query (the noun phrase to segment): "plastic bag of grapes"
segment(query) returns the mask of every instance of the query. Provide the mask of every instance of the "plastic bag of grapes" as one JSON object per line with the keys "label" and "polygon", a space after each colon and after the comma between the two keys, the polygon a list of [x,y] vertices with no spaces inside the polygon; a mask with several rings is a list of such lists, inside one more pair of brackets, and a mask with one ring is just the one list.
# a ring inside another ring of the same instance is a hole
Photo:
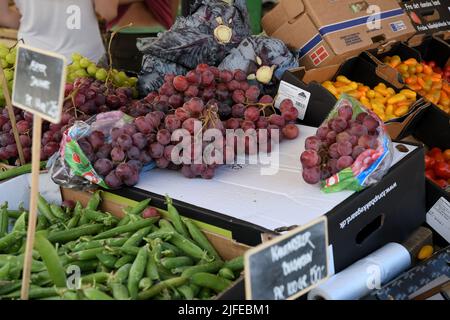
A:
{"label": "plastic bag of grapes", "polygon": [[141,170],[151,170],[155,165],[146,150],[146,138],[136,129],[133,118],[119,111],[113,111],[96,115],[85,122],[78,121],[64,133],[59,150],[50,160],[50,172],[54,182],[64,187],[85,190],[92,189],[98,186],[108,189],[117,189],[124,185],[132,186],[138,183]]}
{"label": "plastic bag of grapes", "polygon": [[345,94],[337,103],[327,118],[318,129],[315,135],[306,139],[305,144],[305,150],[300,157],[303,169],[302,176],[306,183],[313,184],[322,183],[322,191],[326,193],[337,192],[343,190],[359,191],[380,181],[390,168],[393,157],[393,145],[382,120],[375,114],[362,106],[357,100]]}

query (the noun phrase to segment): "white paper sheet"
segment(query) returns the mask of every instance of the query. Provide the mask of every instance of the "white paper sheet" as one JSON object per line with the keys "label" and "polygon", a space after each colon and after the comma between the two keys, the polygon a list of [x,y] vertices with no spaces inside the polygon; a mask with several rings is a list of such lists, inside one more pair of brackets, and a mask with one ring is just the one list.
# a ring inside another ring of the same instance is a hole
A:
{"label": "white paper sheet", "polygon": [[[227,166],[223,166],[216,171],[216,175],[213,180],[193,179],[187,179],[179,172],[156,169],[142,174],[137,188],[162,195],[168,194],[175,199],[238,219],[244,220],[271,230],[285,226],[304,225],[328,212],[354,193],[350,191],[345,191],[329,194],[321,193],[319,186],[306,185],[301,176],[300,154],[304,149],[305,138],[315,134],[316,128],[300,126],[300,137],[293,141],[283,141],[280,146],[280,170],[276,175],[268,176],[261,176],[260,171],[261,167],[257,165],[247,165],[240,169]],[[394,165],[408,154],[396,151],[394,155]],[[410,152],[417,147],[406,145]]]}

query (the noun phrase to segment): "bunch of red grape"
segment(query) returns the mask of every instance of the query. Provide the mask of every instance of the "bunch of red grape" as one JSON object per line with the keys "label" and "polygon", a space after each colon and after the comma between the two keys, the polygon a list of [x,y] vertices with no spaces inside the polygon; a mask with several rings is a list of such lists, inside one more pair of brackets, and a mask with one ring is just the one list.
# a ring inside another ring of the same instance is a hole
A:
{"label": "bunch of red grape", "polygon": [[[111,139],[109,143],[108,135],[101,131],[94,131],[88,137],[78,140],[78,144],[91,163],[98,174],[102,176],[109,187],[115,189],[123,185],[132,186],[138,183],[139,179],[139,174],[144,166],[152,161],[148,151],[148,144],[152,136],[147,130],[143,130],[142,122],[137,119],[132,123],[127,124],[120,128],[113,128],[110,133]],[[158,114],[148,113],[148,119],[161,119],[162,115]]]}
{"label": "bunch of red grape", "polygon": [[353,117],[353,110],[351,105],[344,99],[338,109],[337,116],[331,119],[318,128],[316,135],[307,138],[305,144],[305,149],[300,158],[303,169],[303,177],[304,181],[310,184],[315,184],[322,180],[326,180],[340,171],[351,166],[355,163],[362,161],[360,155],[365,154],[367,150],[376,150],[378,146],[379,126],[379,121],[372,116],[365,112],[360,113],[355,117]]}

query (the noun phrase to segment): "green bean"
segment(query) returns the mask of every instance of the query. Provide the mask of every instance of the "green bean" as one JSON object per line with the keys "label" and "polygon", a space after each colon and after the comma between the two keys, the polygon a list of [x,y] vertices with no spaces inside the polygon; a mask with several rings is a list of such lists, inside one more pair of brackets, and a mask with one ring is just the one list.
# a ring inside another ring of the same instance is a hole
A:
{"label": "green bean", "polygon": [[235,278],[235,276],[232,270],[228,268],[223,268],[219,270],[218,275],[223,278],[226,279],[230,280],[234,280]]}
{"label": "green bean", "polygon": [[193,266],[183,271],[182,276],[190,278],[193,275],[197,273],[203,272],[214,273],[220,270],[224,264],[222,261],[214,261],[209,263]]}
{"label": "green bean", "polygon": [[186,300],[193,300],[194,298],[194,292],[190,286],[188,285],[179,286],[177,290],[183,295]]}
{"label": "green bean", "polygon": [[151,231],[152,227],[150,226],[141,229],[137,231],[125,242],[123,246],[138,246],[142,241],[145,236]]}
{"label": "green bean", "polygon": [[86,225],[68,230],[50,232],[48,238],[50,242],[57,243],[64,243],[75,240],[83,236],[96,234],[105,227],[101,224],[89,224],[91,225]]}
{"label": "green bean", "polygon": [[146,277],[143,277],[139,282],[138,288],[141,290],[145,290],[149,289],[152,285],[153,283],[151,279]]}
{"label": "green bean", "polygon": [[239,257],[233,259],[225,262],[224,264],[224,268],[227,268],[235,272],[239,272],[243,270],[244,268],[244,260],[243,256],[239,256]]}
{"label": "green bean", "polygon": [[21,286],[21,281],[19,280],[15,281],[7,281],[1,284],[0,285],[0,296],[11,293],[12,292],[20,288]]}
{"label": "green bean", "polygon": [[8,207],[8,203],[6,202],[1,206],[0,211],[0,238],[4,236],[8,233],[9,222]]}
{"label": "green bean", "polygon": [[16,232],[12,232],[8,234],[0,239],[0,251],[4,250],[8,248],[14,244],[18,241],[22,239],[25,234],[25,232],[17,231]]}
{"label": "green bean", "polygon": [[150,278],[152,280],[160,280],[160,278],[155,260],[152,252],[149,249],[148,262],[147,260],[146,271],[146,277]]}
{"label": "green bean", "polygon": [[93,211],[97,210],[99,205],[101,201],[101,190],[97,190],[90,199],[86,207],[86,209],[95,210]]}
{"label": "green bean", "polygon": [[114,265],[118,259],[114,256],[110,254],[107,254],[101,253],[96,255],[99,261],[106,267],[110,269],[114,269]]}
{"label": "green bean", "polygon": [[127,281],[132,265],[131,263],[128,263],[119,268],[116,273],[112,276],[112,282],[117,282],[123,284]]}
{"label": "green bean", "polygon": [[190,281],[194,284],[202,287],[206,287],[213,290],[218,293],[222,292],[223,291],[229,287],[232,283],[232,281],[223,278],[215,275],[213,274],[207,273],[201,272],[203,273],[197,273],[191,276]]}
{"label": "green bean", "polygon": [[147,300],[157,295],[162,291],[165,289],[170,288],[175,288],[184,285],[188,280],[187,278],[181,277],[177,277],[175,278],[169,279],[158,283],[153,286],[149,289],[141,292],[139,293],[137,298],[140,300]]}
{"label": "green bean", "polygon": [[[31,173],[31,165],[32,167],[31,163],[16,167],[0,172],[0,181],[6,180],[15,177],[29,173]],[[45,162],[40,162],[40,169],[42,170],[46,168],[47,162],[43,161]]]}
{"label": "green bean", "polygon": [[133,262],[135,258],[135,256],[129,255],[125,255],[118,259],[115,264],[114,267],[118,269],[127,264],[130,262]]}
{"label": "green bean", "polygon": [[192,220],[184,218],[183,221],[187,227],[192,239],[203,249],[207,251],[211,256],[215,257],[216,260],[221,260],[220,256],[204,234],[195,224]]}
{"label": "green bean", "polygon": [[168,258],[164,258],[160,260],[161,265],[170,270],[176,268],[184,266],[192,266],[193,264],[193,260],[189,257],[184,256],[180,256],[178,257]]}
{"label": "green bean", "polygon": [[72,259],[76,261],[85,260],[90,260],[96,258],[96,255],[103,252],[104,248],[102,247],[98,248],[89,249],[72,253],[68,256]]}
{"label": "green bean", "polygon": [[28,212],[24,211],[21,216],[17,219],[12,230],[13,231],[26,231],[27,229],[27,220]]}
{"label": "green bean", "polygon": [[111,283],[110,286],[113,296],[114,299],[119,300],[129,300],[130,298],[128,290],[126,286],[121,283],[115,282],[113,283]]}
{"label": "green bean", "polygon": [[139,282],[143,276],[145,269],[147,261],[148,251],[148,247],[142,247],[139,251],[134,261],[130,270],[128,281],[128,288],[130,295],[132,299],[136,299],[138,294],[138,288]]}
{"label": "green bean", "polygon": [[176,231],[186,238],[189,238],[189,234],[187,230],[185,225],[183,223],[179,214],[177,210],[173,205],[173,201],[170,197],[166,196],[167,209],[167,213],[163,213],[164,219],[165,218],[171,221]]}
{"label": "green bean", "polygon": [[96,240],[91,240],[86,242],[82,242],[75,245],[71,251],[74,252],[90,249],[108,246],[114,247],[118,247],[123,245],[126,241],[128,239],[124,238],[112,238],[108,239]]}
{"label": "green bean", "polygon": [[8,210],[8,215],[10,219],[17,219],[22,215],[23,211],[24,210]]}
{"label": "green bean", "polygon": [[52,224],[56,223],[57,221],[56,217],[53,215],[50,209],[50,207],[47,201],[39,194],[38,197],[38,209],[41,214],[45,216],[48,221]]}
{"label": "green bean", "polygon": [[88,288],[83,290],[83,294],[90,300],[112,300],[114,299],[105,293],[95,288]]}
{"label": "green bean", "polygon": [[8,280],[9,278],[9,273],[11,265],[9,262],[2,267],[0,269],[0,280]]}
{"label": "green bean", "polygon": [[50,210],[52,214],[52,215],[61,220],[65,220],[67,218],[64,211],[63,211],[61,207],[55,204],[51,204],[50,206]]}
{"label": "green bean", "polygon": [[98,283],[102,284],[107,283],[108,280],[110,276],[110,274],[105,272],[96,272],[98,273],[94,273],[86,275],[82,277],[81,278],[81,282],[84,284],[98,284]]}
{"label": "green bean", "polygon": [[66,277],[64,269],[58,256],[56,250],[50,242],[41,234],[37,232],[35,239],[35,248],[39,253],[48,270],[50,277],[55,285],[58,287],[66,287]]}
{"label": "green bean", "polygon": [[102,223],[107,226],[112,226],[117,224],[118,223],[118,219],[110,214],[105,213],[88,209],[85,209],[84,212],[85,217],[90,221],[94,221],[97,222]]}
{"label": "green bean", "polygon": [[206,287],[202,287],[198,294],[199,299],[204,300],[209,300],[212,296],[211,289],[210,289]]}
{"label": "green bean", "polygon": [[40,215],[38,215],[37,220],[36,231],[41,231],[47,229],[49,222],[47,218],[42,214]]}
{"label": "green bean", "polygon": [[93,238],[95,240],[108,238],[112,237],[128,232],[134,232],[142,228],[148,227],[154,223],[159,219],[157,218],[151,218],[147,219],[143,219],[123,226],[117,227],[114,228],[103,232],[99,234]]}
{"label": "green bean", "polygon": [[132,215],[138,215],[145,209],[146,209],[149,204],[151,200],[152,199],[146,199],[141,201],[133,207],[131,208],[127,208],[124,210],[127,214]]}

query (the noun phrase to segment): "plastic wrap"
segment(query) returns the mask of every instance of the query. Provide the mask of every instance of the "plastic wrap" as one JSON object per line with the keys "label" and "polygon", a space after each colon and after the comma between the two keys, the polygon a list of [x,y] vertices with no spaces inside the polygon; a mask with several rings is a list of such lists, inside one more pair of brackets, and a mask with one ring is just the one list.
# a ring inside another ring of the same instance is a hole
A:
{"label": "plastic wrap", "polygon": [[[87,138],[93,131],[100,131],[105,135],[105,144],[111,144],[112,140],[111,133],[114,128],[121,128],[125,125],[133,122],[133,118],[119,111],[113,111],[96,115],[85,122],[81,121],[74,122],[74,125],[65,132],[62,139],[59,152],[54,155],[49,161],[50,173],[53,181],[57,184],[66,188],[72,188],[84,190],[94,189],[100,186],[104,188],[109,189],[102,176],[96,172],[92,163],[89,158],[83,151],[79,143],[80,139]],[[145,168],[147,170],[153,168],[153,163],[149,163]]]}

